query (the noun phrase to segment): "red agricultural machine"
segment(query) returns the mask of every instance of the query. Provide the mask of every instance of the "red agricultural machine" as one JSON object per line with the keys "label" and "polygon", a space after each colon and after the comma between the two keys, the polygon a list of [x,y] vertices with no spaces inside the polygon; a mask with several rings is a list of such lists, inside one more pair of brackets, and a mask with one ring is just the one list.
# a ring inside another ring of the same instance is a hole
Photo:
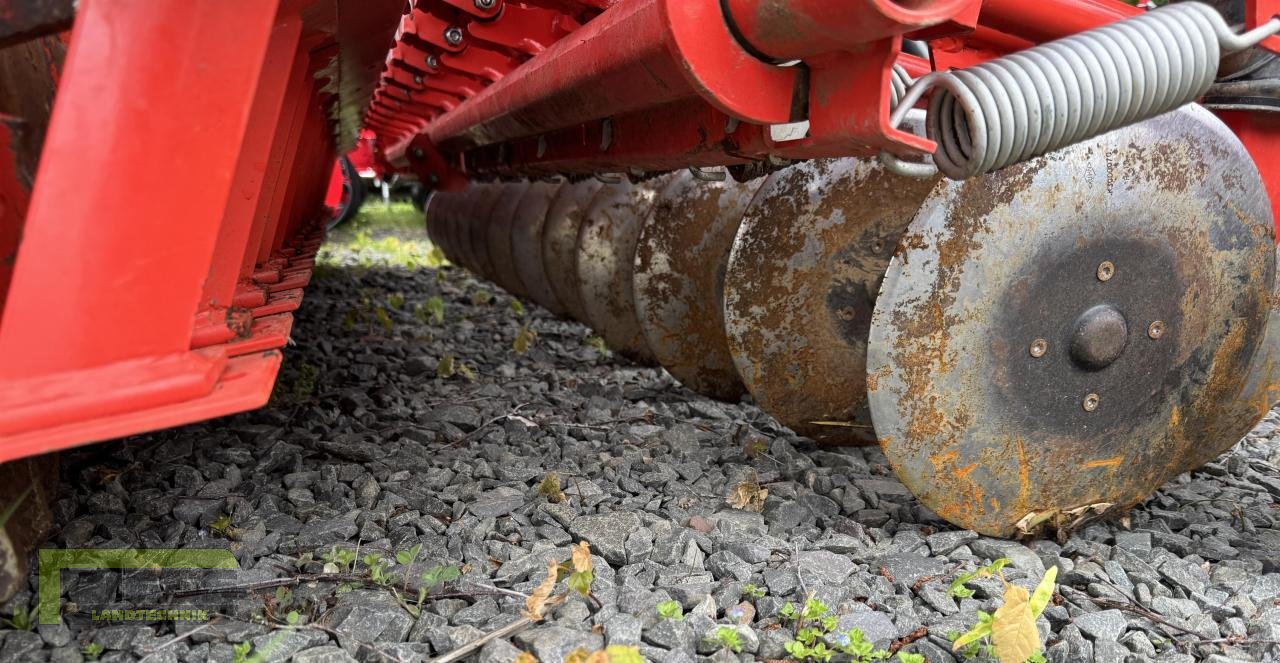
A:
{"label": "red agricultural machine", "polygon": [[[784,424],[823,443],[878,443],[904,484],[944,519],[988,534],[1010,536],[1129,508],[1174,475],[1199,466],[1236,442],[1275,403],[1280,376],[1274,202],[1280,198],[1280,1],[1185,2],[1146,11],[1111,0],[425,0],[11,0],[0,13],[0,361],[0,468],[8,495],[1,578],[20,578],[25,549],[47,523],[46,460],[58,449],[260,407],[267,399],[328,218],[324,200],[335,158],[371,131],[379,163],[432,187],[427,229],[452,260],[553,311],[591,324],[624,356],[661,365],[692,389],[717,398],[751,397]],[[131,186],[125,172],[161,169],[165,187]]]}

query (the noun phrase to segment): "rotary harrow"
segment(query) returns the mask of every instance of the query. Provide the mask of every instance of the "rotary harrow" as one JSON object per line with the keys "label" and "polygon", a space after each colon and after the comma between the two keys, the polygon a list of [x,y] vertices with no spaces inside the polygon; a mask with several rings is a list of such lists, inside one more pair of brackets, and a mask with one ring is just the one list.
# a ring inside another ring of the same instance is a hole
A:
{"label": "rotary harrow", "polygon": [[[363,135],[377,170],[428,186],[427,231],[453,262],[555,313],[589,324],[623,357],[663,367],[691,390],[719,399],[751,398],[784,425],[823,444],[879,444],[900,480],[927,506],[954,524],[997,536],[1028,535],[1090,515],[1123,513],[1174,475],[1201,465],[1236,442],[1280,397],[1280,318],[1276,293],[1276,201],[1280,199],[1280,0],[1184,1],[1149,11],[1111,0],[333,0],[88,0],[13,4],[0,15],[0,137],[8,146],[0,166],[0,458],[14,514],[0,538],[0,591],[22,580],[25,551],[47,525],[50,451],[249,409],[266,402],[330,212],[322,205],[335,160]],[[165,188],[122,186],[120,172],[148,167],[165,178]]]}

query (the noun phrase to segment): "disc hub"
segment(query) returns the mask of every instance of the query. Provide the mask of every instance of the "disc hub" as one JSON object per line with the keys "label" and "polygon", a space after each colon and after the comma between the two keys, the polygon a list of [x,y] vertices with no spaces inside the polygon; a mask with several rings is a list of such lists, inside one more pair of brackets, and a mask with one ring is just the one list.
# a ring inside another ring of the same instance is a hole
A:
{"label": "disc hub", "polygon": [[1077,365],[1087,370],[1096,371],[1111,365],[1123,352],[1128,342],[1128,328],[1124,315],[1115,307],[1109,304],[1100,304],[1088,309],[1077,319],[1070,349],[1070,356]]}

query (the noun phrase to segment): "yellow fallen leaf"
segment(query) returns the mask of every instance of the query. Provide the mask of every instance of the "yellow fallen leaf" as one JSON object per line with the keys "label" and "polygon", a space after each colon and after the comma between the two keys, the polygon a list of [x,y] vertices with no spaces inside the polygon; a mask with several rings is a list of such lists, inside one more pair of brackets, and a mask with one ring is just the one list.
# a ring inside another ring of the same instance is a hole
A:
{"label": "yellow fallen leaf", "polygon": [[593,570],[593,566],[589,544],[585,541],[581,541],[576,545],[572,547],[572,566],[575,573],[589,572]]}
{"label": "yellow fallen leaf", "polygon": [[557,582],[559,565],[555,560],[548,561],[547,576],[534,590],[527,598],[523,615],[536,621],[542,620],[545,609],[558,603],[560,599],[551,597]]}
{"label": "yellow fallen leaf", "polygon": [[577,648],[568,654],[564,659],[564,663],[588,663],[589,659],[589,655],[584,648]]}
{"label": "yellow fallen leaf", "polygon": [[734,486],[727,498],[727,503],[734,508],[758,513],[762,512],[768,493],[768,489],[761,486],[756,482],[751,480],[745,480]]}
{"label": "yellow fallen leaf", "polygon": [[532,654],[528,652],[521,652],[521,654],[514,659],[513,663],[539,663],[538,659]]}
{"label": "yellow fallen leaf", "polygon": [[1004,604],[995,612],[992,627],[992,638],[999,663],[1025,663],[1027,659],[1040,650],[1040,639],[1030,607],[1028,591],[1019,586],[1005,583]]}
{"label": "yellow fallen leaf", "polygon": [[585,663],[611,663],[611,659],[608,653],[603,650],[592,653],[585,661]]}

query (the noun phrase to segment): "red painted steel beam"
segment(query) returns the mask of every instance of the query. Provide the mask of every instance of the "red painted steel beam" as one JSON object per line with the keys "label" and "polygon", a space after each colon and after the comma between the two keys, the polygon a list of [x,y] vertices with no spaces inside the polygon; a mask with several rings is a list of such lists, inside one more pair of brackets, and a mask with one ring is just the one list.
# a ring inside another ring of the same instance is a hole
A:
{"label": "red painted steel beam", "polygon": [[[26,222],[0,334],[0,379],[15,380],[186,350],[236,168],[278,4],[268,0],[84,0],[80,9]],[[121,173],[152,168],[165,163],[166,187],[121,186]]]}
{"label": "red painted steel beam", "polygon": [[1040,42],[1050,41],[1095,28],[1142,13],[1141,9],[1116,0],[1038,0],[1034,3],[1023,0],[984,0],[978,20],[984,25],[998,31]]}
{"label": "red painted steel beam", "polygon": [[256,208],[263,190],[274,136],[283,114],[285,97],[300,42],[303,24],[299,13],[285,9],[272,30],[272,34],[237,165],[231,193],[225,207],[217,243],[201,300],[201,308],[210,312],[234,306],[236,290],[241,285],[245,249],[253,235]]}
{"label": "red painted steel beam", "polygon": [[[428,128],[429,140],[445,149],[459,149],[524,137],[701,95],[725,111],[763,122],[784,122],[792,119],[795,71],[765,65],[735,46],[714,3],[673,0],[629,0],[611,8],[525,64],[434,121]],[[704,72],[713,72],[718,78],[706,80]]]}
{"label": "red painted steel beam", "polygon": [[860,45],[941,24],[973,4],[975,0],[912,0],[905,2],[890,0],[848,0],[837,2],[830,0],[724,0],[725,16],[736,28],[739,34],[755,51],[776,61],[785,61],[854,48]]}

